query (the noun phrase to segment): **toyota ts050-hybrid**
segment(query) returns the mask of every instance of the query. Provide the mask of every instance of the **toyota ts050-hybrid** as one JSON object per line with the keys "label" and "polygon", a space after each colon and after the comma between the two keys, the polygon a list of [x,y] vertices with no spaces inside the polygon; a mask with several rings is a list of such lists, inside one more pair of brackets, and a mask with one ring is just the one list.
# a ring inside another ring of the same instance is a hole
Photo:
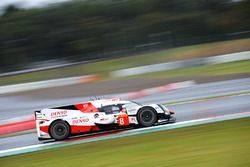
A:
{"label": "toyota ts050-hybrid", "polygon": [[159,104],[142,105],[135,102],[131,101],[122,100],[118,98],[114,98],[112,99],[99,99],[77,104],[58,107],[53,108],[49,108],[43,109],[39,111],[35,111],[35,116],[38,139],[41,140],[48,139],[63,140],[74,134],[101,131],[126,127],[132,126],[137,127],[147,127],[155,125],[162,123],[171,123],[175,122],[174,112],[169,110],[166,106]]}

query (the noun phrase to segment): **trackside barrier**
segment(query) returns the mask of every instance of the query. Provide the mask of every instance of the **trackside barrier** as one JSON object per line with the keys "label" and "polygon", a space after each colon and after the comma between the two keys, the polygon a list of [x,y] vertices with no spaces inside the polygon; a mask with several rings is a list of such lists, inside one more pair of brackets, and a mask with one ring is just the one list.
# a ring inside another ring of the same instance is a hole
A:
{"label": "trackside barrier", "polygon": [[148,73],[163,71],[185,68],[196,66],[207,65],[211,65],[225,63],[237,61],[248,60],[250,59],[250,51],[245,51],[243,52],[234,53],[228,54],[215,56],[203,58],[199,58],[188,60],[183,60],[170,62],[157,64],[149,65],[142,66],[124,69],[111,72],[110,75],[112,77],[121,77],[137,75]]}
{"label": "trackside barrier", "polygon": [[98,74],[94,74],[96,75],[88,75],[76,77],[67,78],[55,79],[51,80],[41,81],[26,83],[11,85],[4,86],[0,86],[0,95],[2,94],[19,92],[28,91],[38,89],[48,88],[53,87],[64,86],[78,84],[84,83],[88,83],[100,80],[101,78],[102,77]]}

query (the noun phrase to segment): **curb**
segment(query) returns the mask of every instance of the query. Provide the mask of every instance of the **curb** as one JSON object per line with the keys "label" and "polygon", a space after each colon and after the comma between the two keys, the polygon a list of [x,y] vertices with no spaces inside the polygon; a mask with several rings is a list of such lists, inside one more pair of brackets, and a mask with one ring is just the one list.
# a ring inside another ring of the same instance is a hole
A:
{"label": "curb", "polygon": [[32,120],[28,120],[17,122],[6,124],[0,125],[0,135],[5,135],[18,132],[24,131],[32,129],[35,129],[36,128],[35,119],[30,119]]}

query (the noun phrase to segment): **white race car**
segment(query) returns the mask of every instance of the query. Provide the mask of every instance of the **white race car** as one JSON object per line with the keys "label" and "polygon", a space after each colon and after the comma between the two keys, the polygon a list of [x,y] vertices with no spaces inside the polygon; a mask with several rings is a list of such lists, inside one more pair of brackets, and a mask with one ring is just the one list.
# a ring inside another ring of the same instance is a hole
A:
{"label": "white race car", "polygon": [[35,111],[35,116],[38,139],[40,140],[49,139],[62,140],[66,139],[71,135],[81,133],[85,133],[97,131],[103,131],[113,129],[121,128],[131,126],[135,126],[146,127],[155,125],[161,123],[172,123],[176,121],[174,116],[174,112],[169,110],[166,106],[159,104],[142,105],[135,102],[131,101],[122,100],[118,98],[114,98],[112,99],[106,99],[90,100],[92,101],[77,104],[45,109],[40,110],[42,111]]}

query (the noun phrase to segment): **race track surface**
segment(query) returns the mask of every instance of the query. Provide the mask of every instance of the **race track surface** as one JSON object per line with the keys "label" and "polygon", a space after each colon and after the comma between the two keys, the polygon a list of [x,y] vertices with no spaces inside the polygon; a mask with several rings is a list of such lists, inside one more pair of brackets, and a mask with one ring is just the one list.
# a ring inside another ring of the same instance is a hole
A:
{"label": "race track surface", "polygon": [[[208,100],[200,101],[189,102],[181,104],[171,105],[167,107],[176,112],[177,121],[183,121],[228,114],[230,114],[250,111],[250,97],[249,93],[244,95],[234,96]],[[201,98],[205,97],[222,95],[227,94],[245,92],[250,92],[250,78],[245,78],[247,79],[242,79],[226,81],[214,82],[194,85],[194,86],[172,91],[168,92],[155,94],[134,100],[141,103],[163,103]],[[24,97],[18,96],[14,96],[0,97],[0,103],[1,107],[0,111],[2,120],[10,118],[17,116],[21,116],[31,114],[33,110],[40,109],[46,107],[50,107],[60,105],[84,101],[89,99],[89,97],[77,97],[66,99],[55,99],[51,100],[41,99],[35,99]],[[37,138],[35,133],[3,138],[0,138],[0,150],[3,150],[16,147],[32,145],[40,143]],[[11,105],[5,105],[7,104],[13,104]]]}

